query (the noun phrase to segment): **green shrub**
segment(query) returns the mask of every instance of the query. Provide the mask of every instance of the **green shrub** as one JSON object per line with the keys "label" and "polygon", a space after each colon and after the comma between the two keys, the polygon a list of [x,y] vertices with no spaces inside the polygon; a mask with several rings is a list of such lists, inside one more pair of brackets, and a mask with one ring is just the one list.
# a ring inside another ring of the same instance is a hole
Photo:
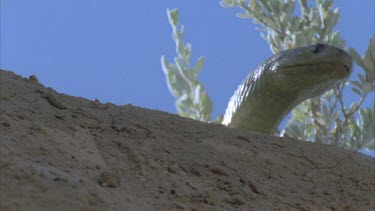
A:
{"label": "green shrub", "polygon": [[[362,104],[368,95],[375,90],[375,43],[374,35],[370,39],[368,49],[362,58],[354,48],[347,49],[361,70],[355,73],[357,78],[342,84],[318,97],[307,100],[293,109],[291,117],[286,125],[277,135],[288,136],[296,139],[336,145],[352,149],[366,149],[375,150],[375,101],[372,108],[362,108]],[[224,8],[239,7],[243,12],[236,15],[241,18],[252,18],[255,24],[260,24],[264,29],[260,34],[268,43],[274,54],[287,49],[317,43],[326,43],[343,49],[345,44],[339,32],[333,30],[339,19],[339,10],[333,7],[333,0],[316,0],[314,4],[308,5],[306,0],[299,0],[297,6],[294,0],[277,1],[259,0],[224,0],[220,2]],[[176,107],[179,115],[211,123],[212,103],[202,84],[196,79],[204,64],[204,58],[200,57],[194,66],[190,62],[192,52],[190,44],[184,44],[183,35],[183,26],[179,29],[179,9],[167,10],[169,21],[173,30],[173,38],[175,42],[177,55],[173,63],[169,63],[166,58],[162,55],[162,67],[167,79],[168,86],[172,94],[176,99]],[[351,91],[359,96],[359,100],[348,106],[343,102],[343,92]],[[294,15],[296,7],[299,8],[299,16]],[[221,122],[221,115],[213,122]]]}

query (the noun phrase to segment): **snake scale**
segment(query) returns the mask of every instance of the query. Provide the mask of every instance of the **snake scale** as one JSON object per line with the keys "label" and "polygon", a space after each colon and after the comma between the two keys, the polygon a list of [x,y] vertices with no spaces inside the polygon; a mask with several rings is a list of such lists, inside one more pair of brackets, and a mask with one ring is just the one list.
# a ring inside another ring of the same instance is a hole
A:
{"label": "snake scale", "polygon": [[249,74],[239,86],[230,100],[223,118],[222,124],[231,127],[270,134],[274,133],[282,119],[296,106],[303,101],[312,97],[318,96],[342,82],[346,81],[352,71],[353,62],[351,56],[343,50],[326,44],[317,44],[308,46],[291,49],[283,51],[271,57]]}

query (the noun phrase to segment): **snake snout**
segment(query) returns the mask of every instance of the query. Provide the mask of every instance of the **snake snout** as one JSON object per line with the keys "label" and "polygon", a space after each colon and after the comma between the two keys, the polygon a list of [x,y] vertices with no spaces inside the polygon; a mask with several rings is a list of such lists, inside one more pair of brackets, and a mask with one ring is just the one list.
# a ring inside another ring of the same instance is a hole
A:
{"label": "snake snout", "polygon": [[344,67],[348,75],[349,73],[350,75],[350,72],[351,68],[347,67],[349,66],[345,64]]}

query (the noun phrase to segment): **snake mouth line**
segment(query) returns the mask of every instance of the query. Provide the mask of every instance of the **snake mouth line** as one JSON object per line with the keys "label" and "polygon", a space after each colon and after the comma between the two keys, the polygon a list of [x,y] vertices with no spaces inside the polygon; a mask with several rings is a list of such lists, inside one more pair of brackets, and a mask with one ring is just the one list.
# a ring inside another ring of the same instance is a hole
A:
{"label": "snake mouth line", "polygon": [[[320,65],[318,64],[298,64],[300,65],[286,66],[279,66],[282,68],[295,68],[307,66]],[[345,69],[346,73],[349,74],[351,69],[350,66],[349,66],[346,64],[342,64]],[[323,64],[322,62],[321,64]]]}

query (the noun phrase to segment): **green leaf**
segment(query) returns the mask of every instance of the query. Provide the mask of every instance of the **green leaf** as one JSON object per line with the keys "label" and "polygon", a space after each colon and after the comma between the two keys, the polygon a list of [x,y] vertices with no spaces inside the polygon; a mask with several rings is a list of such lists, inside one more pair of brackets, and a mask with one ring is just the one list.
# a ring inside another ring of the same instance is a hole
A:
{"label": "green leaf", "polygon": [[366,52],[364,56],[363,60],[367,67],[368,67],[372,70],[375,71],[374,68],[375,70],[375,33],[370,39],[370,40],[367,51]]}
{"label": "green leaf", "polygon": [[208,122],[211,120],[212,107],[212,103],[210,99],[206,93],[204,93],[206,92],[202,93],[201,98],[201,111],[206,117],[205,121]]}
{"label": "green leaf", "polygon": [[[306,118],[304,112],[303,114],[300,110],[296,109],[294,109],[292,115],[293,113],[293,117],[297,122],[302,123],[303,123],[305,118]],[[303,106],[299,106],[302,108],[303,108]]]}
{"label": "green leaf", "polygon": [[225,115],[222,114],[218,116],[213,122],[213,123],[217,124],[221,124],[223,120],[223,116]]}
{"label": "green leaf", "polygon": [[362,96],[362,94],[360,90],[356,88],[352,87],[352,91],[356,94],[360,96]]}
{"label": "green leaf", "polygon": [[361,82],[361,84],[364,84],[366,81],[365,77],[360,73],[357,74],[357,75],[359,79]]}
{"label": "green leaf", "polygon": [[200,94],[201,96],[202,87],[201,85],[197,85],[195,88],[193,102],[194,104],[198,105],[201,97]]}
{"label": "green leaf", "polygon": [[161,60],[162,69],[164,73],[165,74],[167,75],[169,71],[168,62],[164,55],[162,55]]}
{"label": "green leaf", "polygon": [[179,10],[176,8],[172,9],[167,9],[168,18],[170,22],[171,25],[176,26],[178,25],[179,21]]}
{"label": "green leaf", "polygon": [[192,71],[194,72],[194,76],[197,77],[201,70],[205,62],[205,58],[203,57],[199,57],[197,62],[193,68]]}
{"label": "green leaf", "polygon": [[363,68],[364,70],[365,64],[363,62],[363,61],[360,55],[359,55],[355,49],[351,48],[349,48],[348,51],[350,55],[351,55],[353,59],[357,64],[359,66]]}
{"label": "green leaf", "polygon": [[329,117],[329,113],[328,108],[325,104],[322,105],[323,111],[323,116],[327,118]]}

